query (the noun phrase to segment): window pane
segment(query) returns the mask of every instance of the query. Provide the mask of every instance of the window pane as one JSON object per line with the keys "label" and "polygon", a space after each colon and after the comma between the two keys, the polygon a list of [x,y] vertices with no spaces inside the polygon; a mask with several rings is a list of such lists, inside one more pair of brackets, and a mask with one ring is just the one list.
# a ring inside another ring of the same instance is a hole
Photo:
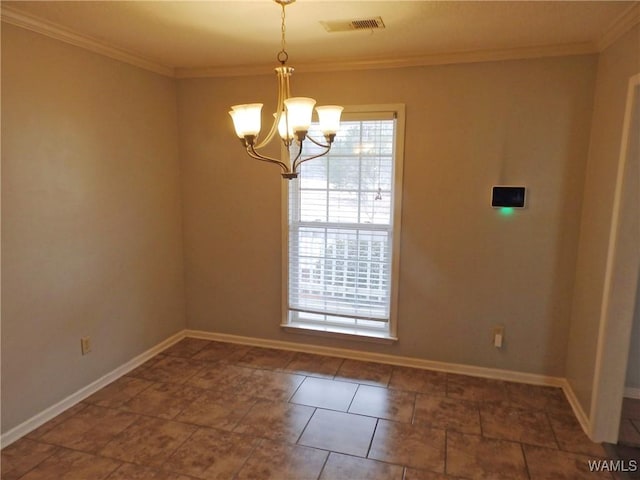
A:
{"label": "window pane", "polygon": [[391,191],[381,191],[361,193],[360,198],[360,223],[371,224],[391,224]]}
{"label": "window pane", "polygon": [[300,189],[306,189],[311,188],[315,189],[319,188],[323,189],[327,188],[327,159],[325,156],[303,164],[304,174],[300,176]]}
{"label": "window pane", "polygon": [[352,229],[341,229],[301,227],[297,230],[292,230],[290,237],[291,255],[297,257],[297,262],[290,264],[290,307],[307,311],[361,317],[372,319],[388,319],[389,299],[389,269],[385,269],[385,264],[390,261],[389,236],[387,232]]}
{"label": "window pane", "polygon": [[318,221],[327,222],[327,192],[322,190],[319,191],[315,190],[302,190],[300,193],[301,197],[300,201],[304,208],[300,211],[301,220],[314,222]]}
{"label": "window pane", "polygon": [[[336,325],[350,324],[367,328],[388,321],[390,313],[393,174],[393,145],[396,123],[392,120],[356,121],[344,122],[329,155],[302,164],[300,179],[290,182],[289,255],[289,305],[298,320]],[[309,133],[317,138],[318,134],[313,125]],[[306,141],[303,155],[312,154],[312,149],[307,150]]]}
{"label": "window pane", "polygon": [[328,222],[358,223],[359,206],[357,192],[329,191],[329,209]]}
{"label": "window pane", "polygon": [[331,157],[329,164],[329,188],[339,190],[359,190],[359,185],[360,161],[358,157],[339,156],[341,157]]}

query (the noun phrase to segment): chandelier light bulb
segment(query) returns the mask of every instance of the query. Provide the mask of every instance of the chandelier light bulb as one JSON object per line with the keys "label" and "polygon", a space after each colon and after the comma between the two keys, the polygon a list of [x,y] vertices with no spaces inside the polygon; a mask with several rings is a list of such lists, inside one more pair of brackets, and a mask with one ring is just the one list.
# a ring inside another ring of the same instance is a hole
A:
{"label": "chandelier light bulb", "polygon": [[283,100],[287,110],[288,121],[293,132],[308,131],[312,121],[312,113],[316,102],[314,99],[306,97],[293,97]]}
{"label": "chandelier light bulb", "polygon": [[320,128],[324,135],[334,135],[338,132],[340,125],[340,120],[343,107],[339,106],[332,105],[328,106],[319,106],[315,108],[318,115]]}
{"label": "chandelier light bulb", "polygon": [[261,128],[261,111],[263,104],[261,103],[250,104],[236,105],[231,107],[232,109],[229,113],[233,120],[236,133],[238,137],[243,138],[249,136],[257,137]]}
{"label": "chandelier light bulb", "polygon": [[[280,136],[282,140],[286,142],[290,142],[294,137],[294,131],[291,126],[291,124],[288,120],[286,110],[281,113],[280,119],[278,125],[278,131]],[[277,117],[277,113],[273,113],[274,117]]]}

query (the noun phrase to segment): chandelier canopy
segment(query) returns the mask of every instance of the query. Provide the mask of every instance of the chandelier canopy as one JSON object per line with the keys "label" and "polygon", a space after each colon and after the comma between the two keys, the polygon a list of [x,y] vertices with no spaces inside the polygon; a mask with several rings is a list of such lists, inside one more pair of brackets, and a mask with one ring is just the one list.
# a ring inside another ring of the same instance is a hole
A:
{"label": "chandelier canopy", "polygon": [[[324,136],[324,142],[312,138],[308,133],[316,100],[308,97],[291,97],[290,78],[295,69],[287,65],[288,55],[286,51],[286,18],[285,7],[296,0],[272,0],[281,6],[281,48],[276,57],[280,65],[274,69],[277,75],[278,91],[277,105],[272,125],[266,137],[258,143],[258,138],[261,128],[261,117],[262,103],[245,104],[232,106],[229,113],[233,120],[235,131],[245,148],[248,155],[255,159],[277,164],[282,170],[282,177],[286,179],[297,178],[300,165],[306,161],[326,155],[330,150],[340,125],[340,119],[343,107],[334,105],[315,107],[321,132]],[[283,161],[263,155],[257,151],[270,143],[277,132],[286,148],[288,158]],[[322,149],[320,153],[306,157],[302,157],[303,143],[307,139]],[[296,149],[293,156],[291,150],[292,146]]]}

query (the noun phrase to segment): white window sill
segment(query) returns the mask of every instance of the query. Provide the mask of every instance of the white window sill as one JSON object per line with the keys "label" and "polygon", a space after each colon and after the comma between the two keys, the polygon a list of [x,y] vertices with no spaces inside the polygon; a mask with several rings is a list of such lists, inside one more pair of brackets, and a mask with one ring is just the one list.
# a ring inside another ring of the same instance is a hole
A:
{"label": "white window sill", "polygon": [[281,324],[281,328],[286,332],[326,337],[375,343],[391,344],[397,342],[398,338],[391,336],[386,332],[378,332],[348,327],[325,326],[300,323],[288,323],[286,324]]}

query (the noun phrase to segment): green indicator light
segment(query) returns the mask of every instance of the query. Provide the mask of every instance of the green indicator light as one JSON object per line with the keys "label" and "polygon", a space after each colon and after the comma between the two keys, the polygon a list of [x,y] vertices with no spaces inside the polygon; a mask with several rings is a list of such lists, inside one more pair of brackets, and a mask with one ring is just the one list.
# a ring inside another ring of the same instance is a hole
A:
{"label": "green indicator light", "polygon": [[510,207],[501,207],[499,211],[502,216],[510,216],[514,214],[514,208]]}

